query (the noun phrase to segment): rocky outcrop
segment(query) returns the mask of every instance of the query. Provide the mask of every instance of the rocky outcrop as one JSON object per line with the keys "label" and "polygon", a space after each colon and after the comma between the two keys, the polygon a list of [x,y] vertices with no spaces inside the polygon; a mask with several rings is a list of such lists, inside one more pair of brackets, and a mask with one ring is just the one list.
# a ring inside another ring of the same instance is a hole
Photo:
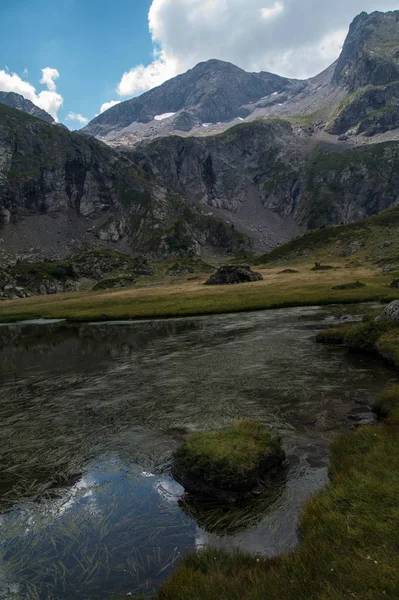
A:
{"label": "rocky outcrop", "polygon": [[358,220],[395,205],[399,183],[399,144],[395,142],[345,149],[317,145],[312,152],[307,154],[289,122],[278,118],[239,125],[230,129],[221,135],[195,138],[168,137],[141,145],[129,155],[136,163],[163,183],[180,191],[200,204],[228,211],[233,216],[244,212],[247,223],[253,223],[255,230],[260,221],[261,213],[256,211],[257,206],[275,213],[284,219],[291,218],[304,230]]}
{"label": "rocky outcrop", "polygon": [[252,271],[249,265],[236,266],[230,265],[221,267],[206,281],[205,285],[229,285],[253,282],[263,280],[263,276],[259,273]]}
{"label": "rocky outcrop", "polygon": [[0,103],[19,110],[44,121],[51,124],[55,123],[54,118],[44,110],[39,108],[29,100],[26,99],[21,95],[14,92],[8,92],[0,91]]}
{"label": "rocky outcrop", "polygon": [[364,12],[357,16],[351,25],[349,32],[335,70],[333,80],[335,84],[348,87],[351,92],[369,85],[384,85],[393,81],[399,81],[399,11],[386,12],[388,13],[376,12],[369,14]]}
{"label": "rocky outcrop", "polygon": [[348,132],[355,135],[362,134],[369,136],[395,129],[399,127],[399,83],[395,82],[385,86],[366,88],[348,96],[338,108],[331,122],[327,127],[328,132],[339,135]]}
{"label": "rocky outcrop", "polygon": [[160,139],[141,145],[129,155],[139,166],[171,188],[179,190],[185,195],[192,198],[201,204],[235,213],[244,205],[252,205],[252,211],[258,204],[285,217],[292,213],[300,192],[304,167],[304,160],[299,143],[289,122],[277,119],[267,121],[256,121],[231,128],[221,135],[198,138],[183,138],[174,136]]}
{"label": "rocky outcrop", "polygon": [[[64,256],[71,252],[73,239],[77,245],[115,245],[122,250],[160,257],[200,255],[204,246],[211,246],[226,252],[234,252],[249,249],[252,245],[246,236],[234,231],[223,222],[205,214],[180,194],[157,182],[129,159],[94,139],[53,126],[0,104],[0,235],[7,239],[7,232],[17,227],[18,234],[11,236],[13,245],[21,252],[30,248],[33,240],[41,247],[45,256]],[[33,217],[34,234],[29,228],[29,219]],[[25,221],[27,230],[18,226]],[[27,240],[23,247],[25,233]]]}

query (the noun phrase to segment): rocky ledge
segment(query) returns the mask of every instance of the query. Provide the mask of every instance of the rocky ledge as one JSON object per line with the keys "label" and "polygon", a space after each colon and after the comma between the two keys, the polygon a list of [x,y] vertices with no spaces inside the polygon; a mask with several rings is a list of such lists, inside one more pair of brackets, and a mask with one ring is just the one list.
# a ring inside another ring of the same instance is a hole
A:
{"label": "rocky ledge", "polygon": [[252,271],[249,265],[235,266],[231,265],[221,267],[206,281],[206,285],[227,285],[253,282],[263,280],[263,276],[259,273]]}
{"label": "rocky ledge", "polygon": [[203,496],[213,497],[224,502],[230,502],[260,494],[268,488],[272,479],[282,468],[285,461],[285,455],[280,438],[274,436],[266,426],[257,422],[242,420],[228,430],[191,434],[174,455],[172,470],[173,477],[188,491]]}

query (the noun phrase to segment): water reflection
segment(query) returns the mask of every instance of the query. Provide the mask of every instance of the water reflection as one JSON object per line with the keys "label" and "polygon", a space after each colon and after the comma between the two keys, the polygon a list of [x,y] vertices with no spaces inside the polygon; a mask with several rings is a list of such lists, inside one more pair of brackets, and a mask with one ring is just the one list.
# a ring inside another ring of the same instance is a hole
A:
{"label": "water reflection", "polygon": [[[296,523],[302,502],[325,482],[328,445],[335,433],[350,426],[346,416],[357,402],[367,403],[394,376],[383,365],[347,355],[342,349],[315,345],[314,328],[320,326],[316,309],[295,309],[252,314],[170,321],[71,326],[65,323],[1,327],[0,332],[0,448],[0,598],[104,599],[126,592],[149,594],[169,573],[180,554],[210,543],[225,547],[235,546],[269,555],[291,548],[296,542]],[[282,435],[290,466],[284,484],[276,487],[270,496],[228,511],[223,507],[191,500],[169,475],[170,458],[185,433],[228,425],[242,417],[256,418],[268,424]]]}

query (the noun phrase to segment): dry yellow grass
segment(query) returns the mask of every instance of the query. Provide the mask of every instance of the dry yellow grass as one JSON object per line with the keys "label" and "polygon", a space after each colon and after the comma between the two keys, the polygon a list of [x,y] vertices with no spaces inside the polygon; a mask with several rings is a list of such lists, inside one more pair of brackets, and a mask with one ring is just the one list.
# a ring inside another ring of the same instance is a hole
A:
{"label": "dry yellow grass", "polygon": [[[388,300],[398,297],[398,292],[389,288],[389,279],[366,267],[354,268],[343,268],[338,265],[336,269],[327,271],[311,271],[312,263],[294,267],[299,273],[279,274],[282,268],[259,269],[264,277],[264,281],[232,286],[205,286],[206,275],[194,281],[184,280],[174,283],[159,283],[142,287],[137,286],[120,290],[79,292],[1,302],[0,307],[0,321],[10,321],[38,318],[65,318],[71,320],[95,320],[183,316],[255,310],[288,306],[356,302],[381,299]],[[365,283],[366,287],[356,290],[331,290],[334,286],[358,280]]]}

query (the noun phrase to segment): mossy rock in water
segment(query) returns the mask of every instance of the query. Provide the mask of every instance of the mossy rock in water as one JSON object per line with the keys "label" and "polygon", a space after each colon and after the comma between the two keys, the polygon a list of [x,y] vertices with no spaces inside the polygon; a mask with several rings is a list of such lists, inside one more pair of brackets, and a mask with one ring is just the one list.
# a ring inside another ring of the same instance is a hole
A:
{"label": "mossy rock in water", "polygon": [[260,273],[252,271],[249,265],[242,265],[240,266],[232,265],[220,267],[206,282],[205,285],[227,285],[245,283],[253,282],[263,280],[263,276]]}
{"label": "mossy rock in water", "polygon": [[261,423],[243,420],[227,430],[207,432],[190,435],[175,454],[172,469],[173,476],[186,490],[204,496],[215,497],[224,501],[233,501],[247,497],[254,493],[258,493],[267,486],[267,481],[281,469],[285,460],[285,455],[280,438],[272,434],[268,428]]}

